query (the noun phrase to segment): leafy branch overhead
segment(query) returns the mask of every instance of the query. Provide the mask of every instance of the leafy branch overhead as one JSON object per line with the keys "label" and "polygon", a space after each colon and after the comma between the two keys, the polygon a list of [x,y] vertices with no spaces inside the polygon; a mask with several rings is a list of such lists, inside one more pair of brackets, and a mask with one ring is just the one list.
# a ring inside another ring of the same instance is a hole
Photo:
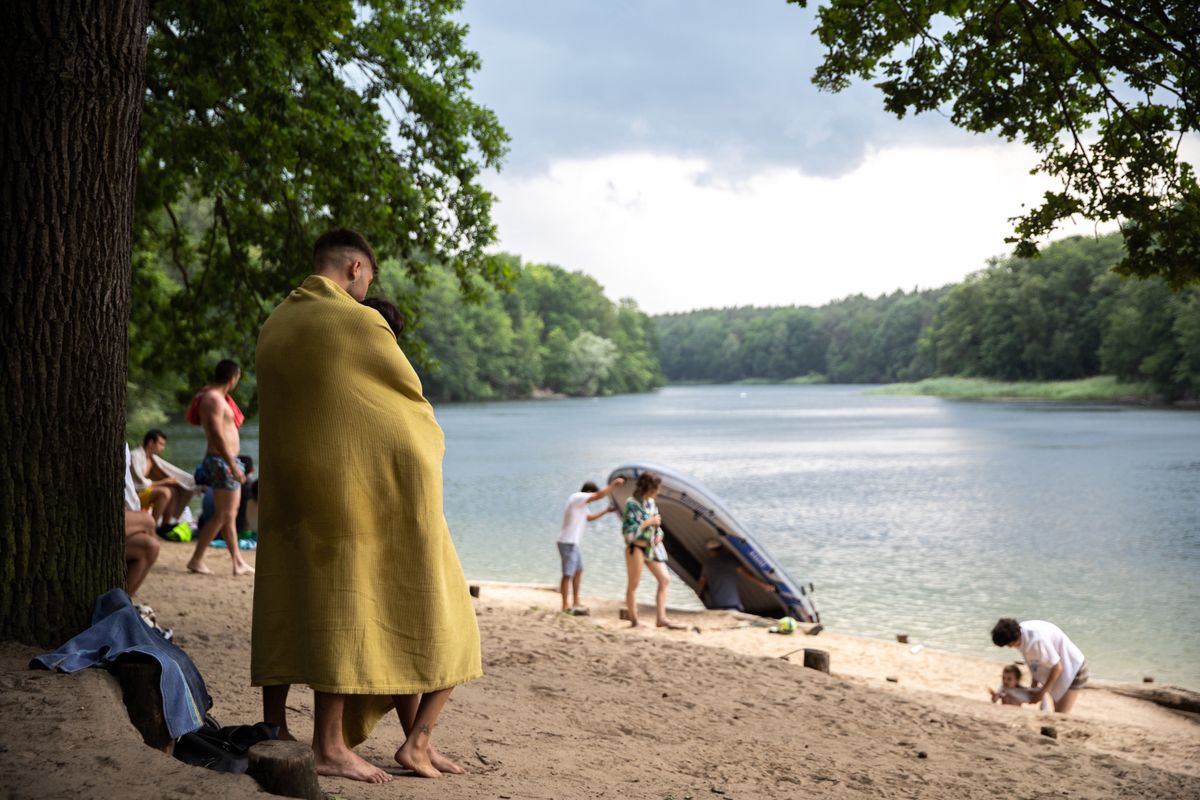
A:
{"label": "leafy branch overhead", "polygon": [[[1116,271],[1140,277],[1161,276],[1175,289],[1200,280],[1200,190],[1193,167],[1179,155],[1182,142],[1196,131],[1200,114],[1200,4],[1191,0],[832,0],[819,6],[817,34],[826,52],[813,81],[824,90],[841,91],[857,78],[873,81],[883,93],[885,108],[898,116],[935,110],[946,113],[955,126],[974,132],[992,132],[1031,145],[1042,157],[1035,170],[1060,179],[1062,189],[1045,193],[1042,204],[1013,219],[1017,255],[1036,254],[1036,242],[1072,216],[1119,224],[1126,249]],[[809,0],[788,0],[804,8]]]}
{"label": "leafy branch overhead", "polygon": [[[504,262],[483,253],[496,237],[490,215],[492,198],[477,181],[482,170],[498,167],[508,139],[493,113],[469,99],[470,77],[480,66],[478,56],[465,47],[466,28],[450,17],[462,6],[460,0],[324,0],[302,3],[262,0],[233,3],[165,0],[152,4],[137,205],[132,352],[147,347],[158,361],[141,366],[158,373],[203,371],[215,353],[250,360],[258,327],[268,310],[308,272],[312,240],[333,224],[362,229],[383,257],[397,259],[419,284],[430,263],[450,267],[466,288],[478,279],[502,287],[508,280]],[[155,335],[162,317],[170,317],[170,342]],[[138,335],[154,340],[153,346],[133,340]]]}

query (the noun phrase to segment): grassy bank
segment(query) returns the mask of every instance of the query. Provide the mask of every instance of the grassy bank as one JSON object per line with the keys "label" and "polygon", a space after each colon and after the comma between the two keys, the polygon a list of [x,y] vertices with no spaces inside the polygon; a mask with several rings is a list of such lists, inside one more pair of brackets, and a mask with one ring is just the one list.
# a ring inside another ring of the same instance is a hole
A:
{"label": "grassy bank", "polygon": [[1103,401],[1127,403],[1157,403],[1163,401],[1151,383],[1127,383],[1110,376],[1097,376],[1090,378],[1068,381],[1034,382],[1006,382],[975,378],[948,377],[926,379],[918,382],[889,384],[868,390],[867,394],[884,395],[924,395],[955,398],[980,399],[1034,399],[1068,401]]}

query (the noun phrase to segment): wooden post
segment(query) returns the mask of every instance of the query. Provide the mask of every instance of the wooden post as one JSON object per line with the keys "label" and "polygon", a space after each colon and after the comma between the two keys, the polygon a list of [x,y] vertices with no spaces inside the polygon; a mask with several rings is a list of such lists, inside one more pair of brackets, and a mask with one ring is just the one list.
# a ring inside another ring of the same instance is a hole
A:
{"label": "wooden post", "polygon": [[908,634],[896,634],[896,642],[903,644],[908,644]]}
{"label": "wooden post", "polygon": [[269,740],[253,745],[248,751],[248,774],[253,777],[268,793],[307,800],[323,800],[324,795],[319,786],[315,766],[315,756],[309,745],[293,741]]}
{"label": "wooden post", "polygon": [[619,619],[623,621],[629,621],[629,617],[628,613],[626,609],[623,608],[619,610]]}
{"label": "wooden post", "polygon": [[817,670],[829,674],[830,670],[830,660],[828,652],[822,650],[810,648],[804,648],[803,667]]}
{"label": "wooden post", "polygon": [[469,585],[469,593],[471,597],[476,598],[480,598],[480,589],[479,585]]}
{"label": "wooden post", "polygon": [[163,713],[163,700],[160,687],[161,668],[155,660],[148,659],[124,660],[113,665],[112,671],[121,687],[124,701],[132,723],[141,735],[146,744],[169,755],[173,753],[175,743],[168,730]]}

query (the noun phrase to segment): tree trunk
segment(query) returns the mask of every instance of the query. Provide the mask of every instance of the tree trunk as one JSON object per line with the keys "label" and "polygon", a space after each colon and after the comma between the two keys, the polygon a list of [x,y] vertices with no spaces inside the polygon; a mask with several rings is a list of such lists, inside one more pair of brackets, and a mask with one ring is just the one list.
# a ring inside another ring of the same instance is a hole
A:
{"label": "tree trunk", "polygon": [[0,5],[0,202],[0,462],[0,637],[47,645],[57,644],[87,626],[95,597],[124,582],[122,485],[132,220],[146,54],[147,0],[10,0]]}

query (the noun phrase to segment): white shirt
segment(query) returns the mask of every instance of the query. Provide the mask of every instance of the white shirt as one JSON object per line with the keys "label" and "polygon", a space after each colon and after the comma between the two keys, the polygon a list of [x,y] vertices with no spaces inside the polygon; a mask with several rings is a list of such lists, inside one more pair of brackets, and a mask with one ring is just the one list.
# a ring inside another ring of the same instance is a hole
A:
{"label": "white shirt", "polygon": [[125,492],[124,490],[125,502],[128,510],[135,511],[141,510],[141,506],[139,498],[133,482],[131,471],[131,454],[127,443],[125,449]]}
{"label": "white shirt", "polygon": [[1022,654],[1034,680],[1040,685],[1044,685],[1054,665],[1062,662],[1064,668],[1055,684],[1049,687],[1049,693],[1056,702],[1061,700],[1070,687],[1084,661],[1084,655],[1059,627],[1050,622],[1035,620],[1020,623],[1021,635],[1018,648]]}
{"label": "white shirt", "polygon": [[587,502],[593,493],[580,491],[572,494],[568,500],[564,512],[561,532],[558,538],[559,543],[579,544],[587,523],[588,509]]}

